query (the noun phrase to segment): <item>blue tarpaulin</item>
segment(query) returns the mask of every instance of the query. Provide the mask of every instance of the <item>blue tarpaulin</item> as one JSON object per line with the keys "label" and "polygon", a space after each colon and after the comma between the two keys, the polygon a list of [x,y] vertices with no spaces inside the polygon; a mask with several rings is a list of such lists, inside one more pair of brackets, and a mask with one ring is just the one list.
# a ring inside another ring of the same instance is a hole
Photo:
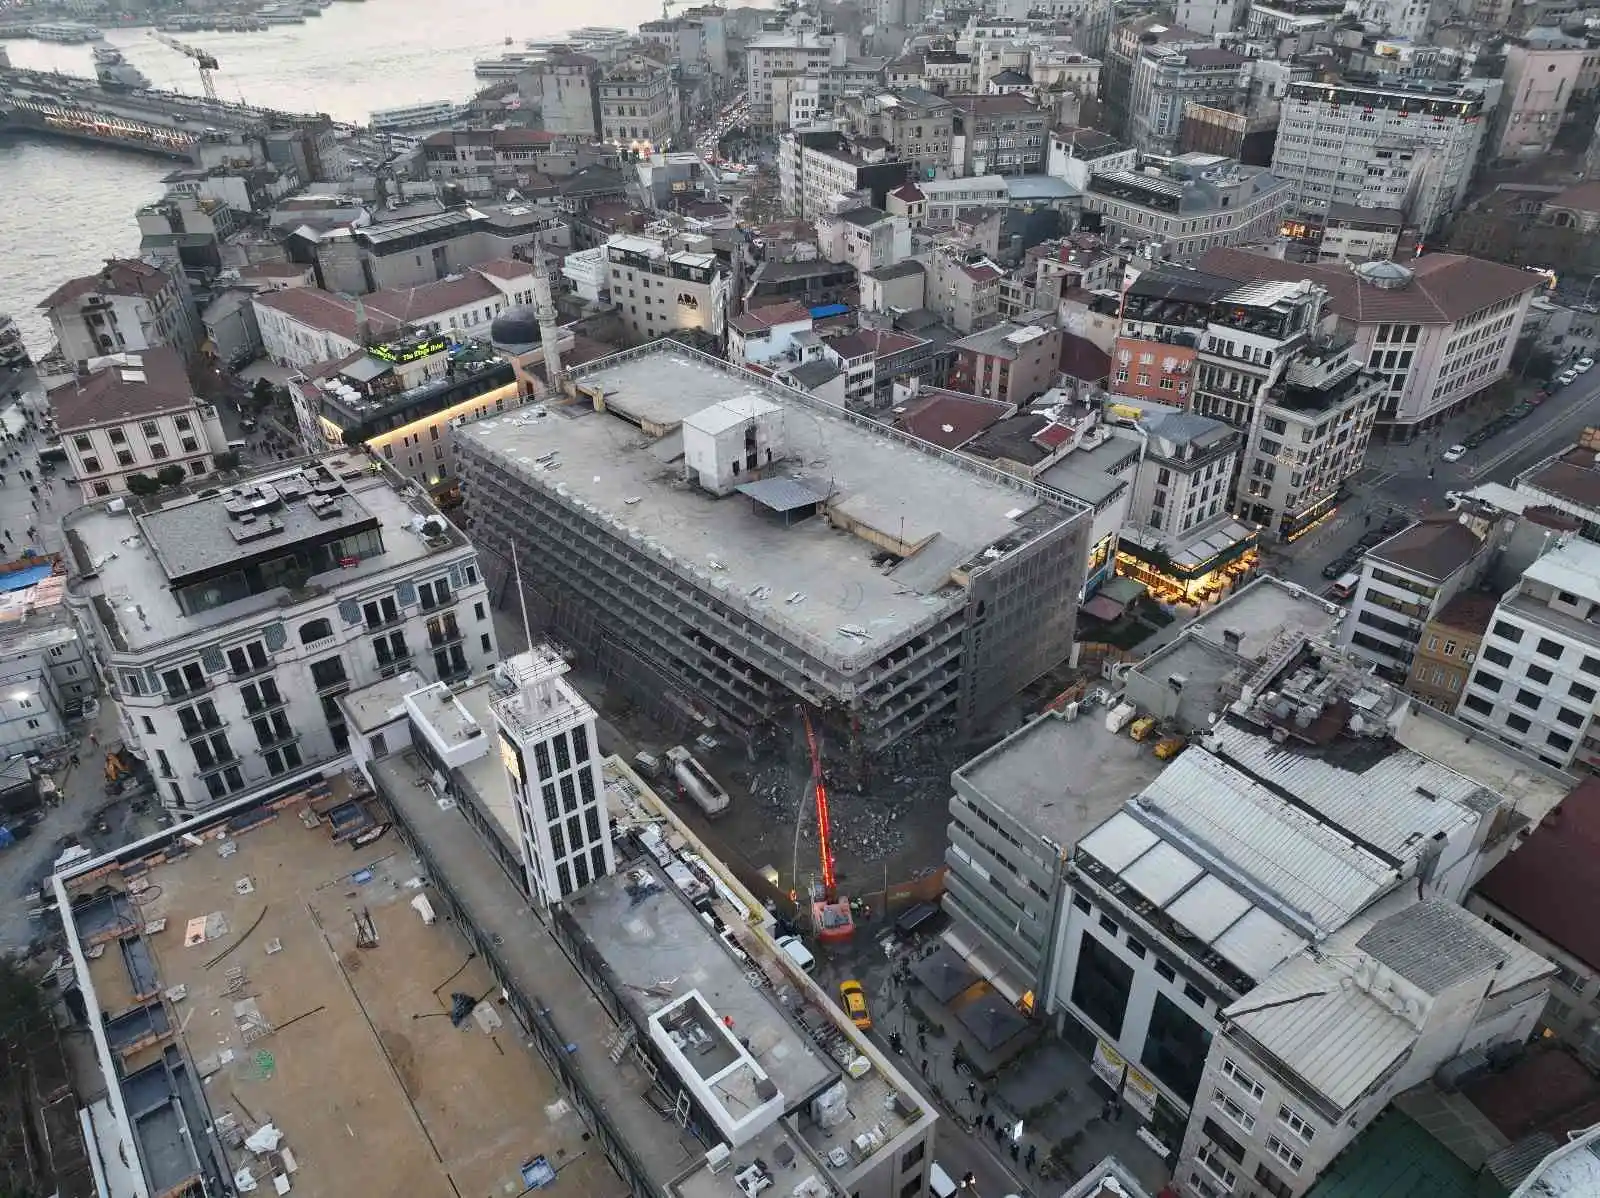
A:
{"label": "blue tarpaulin", "polygon": [[33,585],[51,576],[53,567],[50,563],[18,570],[0,578],[0,593],[18,590]]}
{"label": "blue tarpaulin", "polygon": [[847,304],[836,303],[811,308],[809,311],[814,320],[846,314],[850,310]]}

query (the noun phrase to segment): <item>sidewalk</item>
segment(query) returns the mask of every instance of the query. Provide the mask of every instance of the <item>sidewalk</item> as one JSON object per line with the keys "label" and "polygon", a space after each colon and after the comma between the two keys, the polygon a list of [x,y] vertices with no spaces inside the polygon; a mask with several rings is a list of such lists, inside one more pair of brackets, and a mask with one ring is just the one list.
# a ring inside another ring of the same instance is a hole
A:
{"label": "sidewalk", "polygon": [[[1057,1193],[1107,1155],[1116,1155],[1153,1195],[1171,1180],[1171,1168],[1136,1135],[1142,1121],[1128,1108],[1109,1121],[1105,1117],[1110,1090],[1094,1075],[1089,1063],[1041,1022],[1019,1034],[1034,1038],[986,1080],[967,1062],[989,1058],[948,1006],[940,1005],[915,977],[903,983],[893,971],[880,990],[892,1006],[882,1017],[881,1033],[900,1032],[908,1071],[923,1078],[926,1089],[950,1117],[976,1138],[982,1138],[1027,1191],[1038,1194]],[[917,1015],[905,1005],[905,998],[930,1021],[926,1036],[919,1043]],[[1021,1138],[1013,1145],[1007,1132],[1019,1119],[1024,1127]],[[1054,1154],[1060,1164],[1052,1170],[1045,1162]],[[1030,1149],[1035,1163],[1028,1166]]]}

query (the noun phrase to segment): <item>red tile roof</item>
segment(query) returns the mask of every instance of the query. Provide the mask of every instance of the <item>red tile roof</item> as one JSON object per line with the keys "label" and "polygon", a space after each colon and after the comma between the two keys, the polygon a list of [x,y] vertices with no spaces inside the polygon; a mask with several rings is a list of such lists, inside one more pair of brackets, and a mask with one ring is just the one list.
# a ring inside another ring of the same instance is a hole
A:
{"label": "red tile roof", "polygon": [[1011,413],[1010,405],[984,398],[941,389],[924,389],[894,420],[894,426],[921,439],[951,450],[957,449]]}
{"label": "red tile roof", "polygon": [[1003,272],[988,263],[974,266],[966,266],[962,268],[965,274],[975,283],[988,283],[1003,277]]}
{"label": "red tile roof", "polygon": [[1544,286],[1542,278],[1514,267],[1456,254],[1427,254],[1404,264],[1415,274],[1409,285],[1389,290],[1359,281],[1357,273],[1345,267],[1293,263],[1245,250],[1226,248],[1209,250],[1197,264],[1202,271],[1243,282],[1309,280],[1328,289],[1330,308],[1340,316],[1358,323],[1390,322],[1449,325],[1486,307]]}
{"label": "red tile roof", "polygon": [[798,302],[787,301],[746,311],[732,320],[733,327],[745,334],[764,332],[777,325],[810,321],[810,311]]}
{"label": "red tile roof", "polygon": [[1033,435],[1032,439],[1034,443],[1046,448],[1052,449],[1060,447],[1072,438],[1074,430],[1068,425],[1052,423]]}
{"label": "red tile roof", "polygon": [[126,296],[156,296],[171,283],[169,276],[161,269],[133,259],[109,259],[98,274],[73,279],[62,284],[36,306],[40,309],[51,309],[86,295],[95,294]]}
{"label": "red tile roof", "polygon": [[343,297],[312,286],[265,292],[254,297],[255,304],[280,312],[294,320],[311,327],[333,333],[352,342],[358,341],[357,324],[354,305]]}
{"label": "red tile roof", "polygon": [[1551,811],[1518,850],[1513,851],[1478,884],[1477,893],[1544,938],[1594,968],[1600,968],[1600,923],[1593,910],[1595,896],[1600,894],[1600,779],[1588,778]]}
{"label": "red tile roof", "polygon": [[181,356],[172,348],[160,347],[125,355],[128,365],[103,367],[89,376],[50,390],[48,397],[59,428],[64,433],[93,426],[121,424],[163,412],[193,407],[195,400]]}
{"label": "red tile roof", "polygon": [[1106,379],[1110,372],[1110,355],[1092,342],[1074,334],[1062,332],[1059,365],[1060,370],[1072,378],[1089,383],[1097,383]]}
{"label": "red tile roof", "polygon": [[444,279],[411,288],[378,291],[363,298],[368,311],[375,316],[387,316],[396,324],[415,323],[478,302],[488,302],[502,297],[501,291],[485,277],[474,271],[458,277]]}
{"label": "red tile roof", "polygon": [[1555,461],[1551,462],[1526,480],[1531,488],[1546,492],[1584,507],[1600,507],[1600,456],[1591,450],[1573,447]]}
{"label": "red tile roof", "polygon": [[518,280],[532,277],[534,271],[531,264],[511,259],[495,259],[473,266],[472,270],[485,275],[504,280]]}
{"label": "red tile roof", "polygon": [[927,196],[913,183],[907,182],[894,190],[891,194],[906,203],[914,203],[924,201]]}

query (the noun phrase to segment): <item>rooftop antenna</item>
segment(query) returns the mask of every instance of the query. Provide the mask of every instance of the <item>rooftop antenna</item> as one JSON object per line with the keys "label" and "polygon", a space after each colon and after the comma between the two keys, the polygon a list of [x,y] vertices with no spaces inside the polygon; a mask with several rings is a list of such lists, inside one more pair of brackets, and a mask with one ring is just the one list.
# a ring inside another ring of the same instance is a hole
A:
{"label": "rooftop antenna", "polygon": [[533,648],[531,636],[531,630],[526,603],[526,595],[520,571],[520,565],[516,545],[514,541],[511,546],[513,567],[519,600],[523,627],[527,649],[531,653]]}

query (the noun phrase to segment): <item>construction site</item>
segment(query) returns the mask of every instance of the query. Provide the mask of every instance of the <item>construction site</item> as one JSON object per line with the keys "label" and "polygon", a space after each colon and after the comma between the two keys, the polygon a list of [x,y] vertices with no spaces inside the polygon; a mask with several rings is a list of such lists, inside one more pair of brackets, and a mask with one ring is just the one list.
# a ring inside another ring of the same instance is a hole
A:
{"label": "construction site", "polygon": [[[109,1095],[108,1128],[147,1194],[173,1195],[267,1190],[326,1196],[358,1192],[454,1195],[525,1190],[531,1171],[570,1171],[580,1192],[607,1192],[615,1182],[599,1158],[585,1156],[583,1122],[560,1102],[558,1087],[505,1021],[492,978],[433,909],[431,891],[405,847],[380,818],[381,805],[359,776],[342,775],[322,784],[186,826],[59,880],[70,952]],[[102,1138],[102,1167],[120,1164]]]}

